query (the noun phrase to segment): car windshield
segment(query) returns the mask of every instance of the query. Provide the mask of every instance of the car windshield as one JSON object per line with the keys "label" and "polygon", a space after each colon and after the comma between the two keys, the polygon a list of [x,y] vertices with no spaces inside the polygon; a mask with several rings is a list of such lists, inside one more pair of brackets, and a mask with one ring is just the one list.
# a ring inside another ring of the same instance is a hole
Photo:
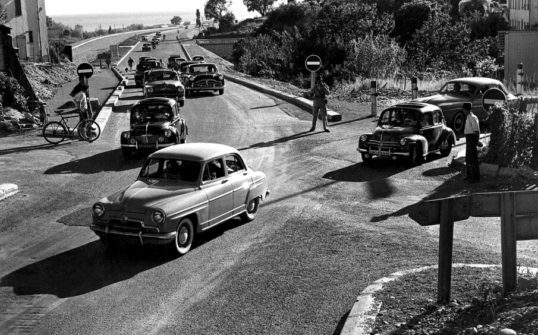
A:
{"label": "car windshield", "polygon": [[152,158],[146,161],[140,172],[139,177],[146,179],[148,178],[183,182],[188,183],[192,183],[197,182],[200,174],[201,166],[200,162],[182,159],[156,158]]}
{"label": "car windshield", "polygon": [[157,72],[152,72],[147,75],[147,81],[152,82],[152,81],[169,80],[178,80],[178,77],[176,73],[171,71],[159,71]]}
{"label": "car windshield", "polygon": [[189,65],[194,64],[191,62],[187,63],[181,63],[180,66],[180,71],[182,72],[186,72],[188,68]]}
{"label": "car windshield", "polygon": [[476,90],[476,86],[467,83],[461,82],[454,81],[446,83],[441,89],[440,92],[442,94],[447,94],[463,96],[469,97],[473,96]]}
{"label": "car windshield", "polygon": [[384,111],[381,115],[379,120],[378,125],[383,128],[402,127],[413,127],[417,125],[420,118],[420,114],[417,110],[413,109],[403,108],[391,108]]}
{"label": "car windshield", "polygon": [[173,114],[171,107],[168,105],[139,105],[134,107],[131,111],[131,122],[134,123],[157,122],[163,122],[172,120]]}
{"label": "car windshield", "polygon": [[140,64],[140,66],[142,70],[146,70],[159,67],[158,66],[158,63],[155,61],[151,62],[144,62]]}
{"label": "car windshield", "polygon": [[189,68],[189,73],[193,74],[200,73],[216,73],[217,71],[216,66],[212,64],[199,64],[195,65],[191,65]]}

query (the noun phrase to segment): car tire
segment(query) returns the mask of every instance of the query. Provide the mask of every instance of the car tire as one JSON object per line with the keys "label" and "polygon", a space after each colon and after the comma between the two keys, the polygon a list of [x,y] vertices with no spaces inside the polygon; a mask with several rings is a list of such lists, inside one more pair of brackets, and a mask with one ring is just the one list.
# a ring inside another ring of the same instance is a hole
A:
{"label": "car tire", "polygon": [[413,166],[417,166],[422,164],[424,160],[423,153],[422,145],[417,143],[410,148],[409,163],[409,165]]}
{"label": "car tire", "polygon": [[252,221],[256,218],[259,206],[259,200],[261,200],[257,197],[258,198],[251,199],[248,203],[246,207],[246,211],[241,215],[242,220],[246,222],[248,222]]}
{"label": "car tire", "polygon": [[466,118],[463,112],[459,112],[455,114],[451,121],[451,125],[454,132],[459,133],[463,132],[465,125],[465,120]]}
{"label": "car tire", "polygon": [[220,89],[219,91],[219,95],[223,95],[224,93],[224,89]]}
{"label": "car tire", "polygon": [[126,148],[122,147],[121,149],[123,158],[125,159],[123,160],[129,160],[131,158],[132,154],[132,150],[130,148]]}
{"label": "car tire", "polygon": [[441,143],[440,148],[440,152],[441,156],[446,157],[450,155],[452,148],[454,140],[453,139],[451,136],[447,136]]}
{"label": "car tire", "polygon": [[183,218],[179,223],[176,231],[176,235],[172,243],[172,248],[175,253],[179,255],[183,255],[190,251],[192,244],[194,240],[194,225],[190,218]]}
{"label": "car tire", "polygon": [[365,153],[361,153],[361,157],[364,164],[368,165],[372,163],[372,161],[373,157],[369,154]]}

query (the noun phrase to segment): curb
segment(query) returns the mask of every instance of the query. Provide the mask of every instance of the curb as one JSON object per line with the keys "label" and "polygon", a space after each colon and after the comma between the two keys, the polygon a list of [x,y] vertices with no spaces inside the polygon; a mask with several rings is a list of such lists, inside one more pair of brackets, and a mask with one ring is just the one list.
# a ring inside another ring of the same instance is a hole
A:
{"label": "curb", "polygon": [[[373,295],[383,289],[383,285],[398,279],[406,275],[424,271],[431,269],[438,269],[437,265],[429,266],[396,272],[375,281],[360,293],[346,319],[340,335],[366,335],[372,333],[376,317],[380,310],[381,306],[380,302],[375,301]],[[453,268],[462,267],[482,268],[501,267],[501,265],[483,264],[467,264],[457,263],[452,265]],[[538,268],[519,267],[519,269],[533,273],[535,276],[538,272]]]}
{"label": "curb", "polygon": [[109,118],[113,111],[114,107],[125,90],[125,86],[128,84],[128,79],[122,75],[116,67],[112,67],[111,69],[116,76],[120,81],[115,90],[111,94],[97,114],[94,120],[99,126],[101,130],[102,134]]}
{"label": "curb", "polygon": [[[228,74],[223,74],[226,79],[252,89],[266,94],[271,95],[280,99],[293,104],[311,113],[312,109],[313,102],[310,100],[281,92],[263,85]],[[327,110],[327,122],[337,122],[342,120],[342,115],[332,110]],[[181,43],[181,47],[187,59],[191,59],[190,55],[187,51],[183,43]]]}
{"label": "curb", "polygon": [[0,184],[0,200],[2,200],[15,194],[18,192],[18,186],[14,184],[8,183],[4,183],[6,184]]}

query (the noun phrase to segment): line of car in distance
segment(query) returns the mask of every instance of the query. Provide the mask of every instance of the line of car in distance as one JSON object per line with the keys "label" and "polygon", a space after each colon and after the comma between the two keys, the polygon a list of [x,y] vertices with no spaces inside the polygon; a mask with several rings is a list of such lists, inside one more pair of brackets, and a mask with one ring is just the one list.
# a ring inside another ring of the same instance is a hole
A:
{"label": "line of car in distance", "polygon": [[141,244],[165,244],[174,252],[181,256],[191,249],[196,234],[214,227],[232,218],[239,216],[245,221],[251,221],[256,217],[260,203],[269,195],[269,191],[265,174],[260,171],[255,171],[248,167],[240,153],[235,149],[226,145],[211,143],[190,143],[165,148],[150,155],[143,165],[135,182],[124,189],[100,200],[93,205],[91,229],[95,232],[106,247],[110,247],[120,240],[134,240]]}

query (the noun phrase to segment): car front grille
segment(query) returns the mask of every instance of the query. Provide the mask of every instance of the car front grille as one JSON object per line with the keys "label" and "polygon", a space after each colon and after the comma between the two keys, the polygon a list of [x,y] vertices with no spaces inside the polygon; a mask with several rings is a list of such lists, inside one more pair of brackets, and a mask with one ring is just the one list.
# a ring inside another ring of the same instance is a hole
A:
{"label": "car front grille", "polygon": [[154,87],[154,92],[176,92],[176,90],[175,86],[171,85],[159,85]]}
{"label": "car front grille", "polygon": [[217,81],[213,80],[203,80],[199,81],[196,81],[193,85],[193,87],[199,87],[203,88],[210,87],[220,87],[221,85],[221,83]]}

